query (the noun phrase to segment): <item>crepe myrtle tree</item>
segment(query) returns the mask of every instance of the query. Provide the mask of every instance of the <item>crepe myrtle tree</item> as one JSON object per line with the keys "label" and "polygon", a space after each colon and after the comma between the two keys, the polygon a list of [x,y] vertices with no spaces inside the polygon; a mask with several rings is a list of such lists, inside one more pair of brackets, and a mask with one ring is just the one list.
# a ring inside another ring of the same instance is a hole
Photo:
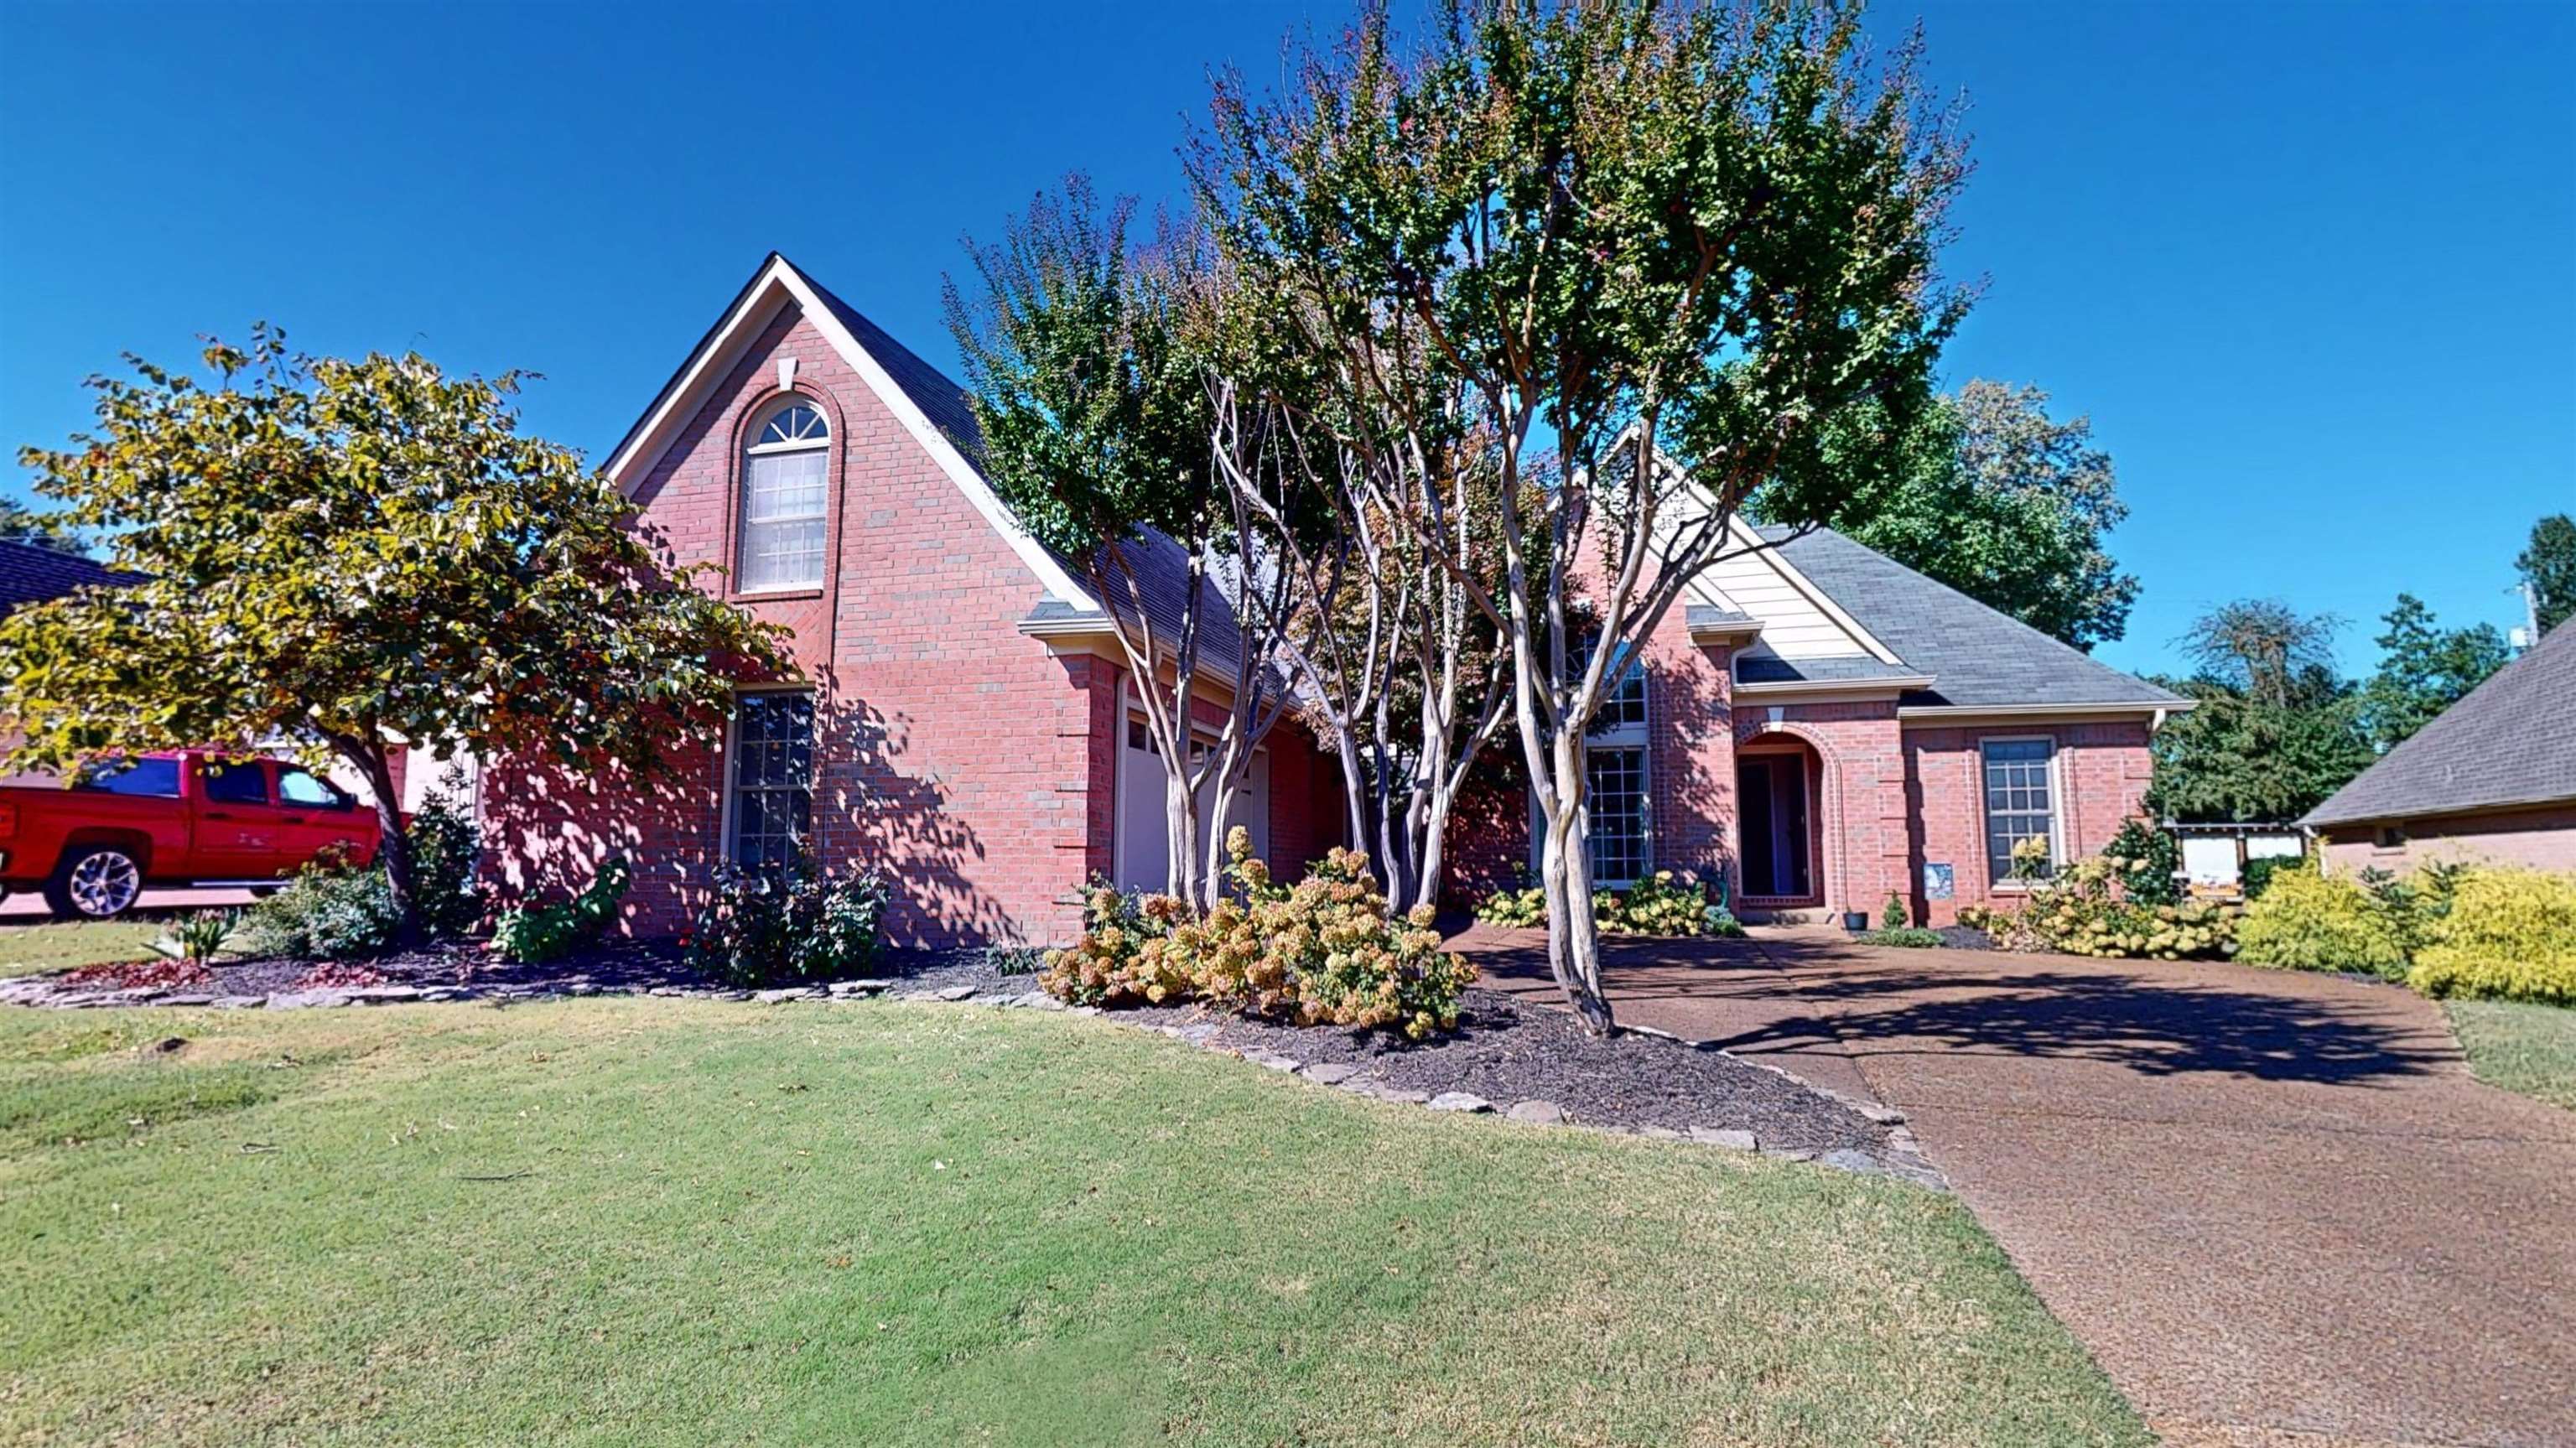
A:
{"label": "crepe myrtle tree", "polygon": [[[1288,703],[1259,631],[1228,606],[1227,588],[1257,587],[1275,575],[1234,548],[1238,523],[1220,475],[1226,458],[1251,468],[1270,443],[1263,391],[1232,370],[1221,284],[1200,270],[1205,258],[1185,227],[1167,227],[1150,249],[1132,241],[1132,202],[1102,202],[1084,177],[1073,176],[1059,192],[1040,195],[994,245],[969,245],[975,290],[947,280],[944,306],[964,364],[984,471],[1003,500],[1040,541],[1076,563],[1121,651],[1152,750],[1164,762],[1168,893],[1201,911],[1215,899],[1226,815],[1248,777],[1253,751]],[[1204,683],[1230,687],[1232,704],[1215,744],[1200,749],[1192,720]],[[1155,576],[1178,577],[1176,618],[1157,609]],[[1211,638],[1225,659],[1209,667]]]}
{"label": "crepe myrtle tree", "polygon": [[[1967,305],[1934,271],[1947,205],[1966,173],[1950,114],[1925,102],[1911,41],[1883,61],[1865,52],[1856,5],[1654,3],[1649,0],[1466,0],[1419,49],[1401,50],[1382,10],[1372,10],[1332,50],[1299,55],[1284,95],[1266,102],[1221,83],[1212,130],[1260,245],[1291,269],[1364,278],[1352,306],[1411,317],[1495,450],[1499,588],[1462,565],[1448,570],[1512,653],[1513,713],[1537,809],[1552,972],[1590,1029],[1608,1031],[1584,830],[1589,726],[1687,584],[1741,545],[1732,515],[1758,487],[1777,521],[1808,526],[1831,518],[1851,492],[1881,486],[1928,399],[1936,353]],[[1406,519],[1429,537],[1450,525],[1448,504],[1433,496]]]}
{"label": "crepe myrtle tree", "polygon": [[390,751],[414,741],[437,752],[549,754],[576,773],[609,763],[650,769],[674,746],[716,739],[734,678],[787,672],[776,632],[712,597],[635,529],[627,500],[573,451],[522,432],[512,400],[525,373],[452,378],[418,354],[341,359],[290,354],[283,332],[262,324],[246,348],[206,341],[207,383],[128,356],[134,377],[94,377],[96,426],[63,449],[25,448],[19,459],[75,526],[96,531],[134,582],[35,604],[0,620],[0,713],[21,731],[10,766],[75,771],[100,756],[163,748],[292,746],[307,765],[346,764],[374,795],[382,860],[404,941],[417,941],[421,924]]}

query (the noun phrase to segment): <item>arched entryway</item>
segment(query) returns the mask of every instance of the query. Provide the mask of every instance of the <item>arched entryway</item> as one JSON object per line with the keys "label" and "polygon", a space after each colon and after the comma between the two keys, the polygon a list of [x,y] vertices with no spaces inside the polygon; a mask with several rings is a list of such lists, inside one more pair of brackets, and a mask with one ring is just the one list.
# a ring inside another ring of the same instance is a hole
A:
{"label": "arched entryway", "polygon": [[1818,908],[1823,902],[1825,875],[1824,843],[1825,783],[1822,758],[1808,742],[1785,733],[1764,733],[1741,744],[1736,751],[1737,854],[1742,903],[1756,909]]}

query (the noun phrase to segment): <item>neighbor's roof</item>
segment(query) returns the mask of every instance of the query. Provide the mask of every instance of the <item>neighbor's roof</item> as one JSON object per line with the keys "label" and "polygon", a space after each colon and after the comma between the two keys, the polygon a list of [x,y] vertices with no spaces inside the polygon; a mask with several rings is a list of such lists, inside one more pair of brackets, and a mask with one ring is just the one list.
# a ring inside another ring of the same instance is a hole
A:
{"label": "neighbor's roof", "polygon": [[0,540],[0,615],[24,606],[62,596],[84,587],[122,585],[137,581],[135,575],[118,572],[82,555],[14,541]]}
{"label": "neighbor's roof", "polygon": [[1855,669],[1868,676],[1931,675],[1934,684],[1899,695],[1900,707],[1991,708],[2040,705],[2188,706],[2190,701],[2126,673],[1829,529],[1801,533],[1768,525],[1755,531],[1778,546],[1781,556],[1903,661],[1903,669],[1885,667],[1874,659],[1761,660],[1749,653],[1738,676],[1749,682],[1819,676],[1818,669]]}
{"label": "neighbor's roof", "polygon": [[2392,750],[2303,818],[2301,824],[2319,826],[2453,814],[2576,800],[2576,627],[2561,626]]}

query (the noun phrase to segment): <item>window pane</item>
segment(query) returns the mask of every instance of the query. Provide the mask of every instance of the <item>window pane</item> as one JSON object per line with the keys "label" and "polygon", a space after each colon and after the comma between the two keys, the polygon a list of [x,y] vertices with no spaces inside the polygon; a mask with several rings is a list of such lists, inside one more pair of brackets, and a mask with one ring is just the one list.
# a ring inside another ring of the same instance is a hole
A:
{"label": "window pane", "polygon": [[1595,884],[1625,884],[1644,876],[1647,864],[1647,811],[1645,756],[1642,749],[1594,749],[1587,754],[1587,846]]}
{"label": "window pane", "polygon": [[742,696],[736,703],[732,859],[746,868],[775,868],[791,863],[810,832],[813,737],[813,699],[809,693],[763,693]]}
{"label": "window pane", "polygon": [[77,787],[124,795],[163,797],[176,797],[180,794],[178,760],[163,758],[146,758],[97,767],[84,773]]}
{"label": "window pane", "polygon": [[[1987,812],[1986,839],[1991,880],[2013,879],[2012,846],[2023,839],[2035,838],[2053,842],[2053,808],[2048,771],[2054,745],[2048,740],[1986,741],[1982,746]],[[2042,876],[2053,872],[2052,868],[2042,868]]]}
{"label": "window pane", "polygon": [[215,803],[265,805],[269,798],[264,766],[256,762],[237,762],[228,765],[210,759],[204,766],[203,779],[208,800]]}
{"label": "window pane", "polygon": [[334,788],[299,768],[281,769],[278,782],[280,800],[291,804],[320,807],[333,807],[339,804],[340,797]]}
{"label": "window pane", "polygon": [[746,457],[740,575],[744,588],[765,588],[809,584],[821,581],[827,475],[827,452],[818,450]]}

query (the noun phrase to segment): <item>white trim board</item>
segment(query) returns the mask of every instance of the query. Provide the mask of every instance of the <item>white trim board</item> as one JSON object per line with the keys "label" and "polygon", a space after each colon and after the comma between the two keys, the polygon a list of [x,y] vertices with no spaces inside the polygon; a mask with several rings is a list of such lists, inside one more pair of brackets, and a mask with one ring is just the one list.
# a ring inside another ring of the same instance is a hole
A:
{"label": "white trim board", "polygon": [[604,469],[614,483],[630,496],[661,460],[716,378],[729,371],[741,352],[788,305],[792,303],[868,385],[873,394],[1054,597],[1082,611],[1098,612],[1099,606],[1058,561],[1022,527],[983,478],[820,298],[809,279],[784,257],[773,253],[758,275],[699,348],[674,385]]}

